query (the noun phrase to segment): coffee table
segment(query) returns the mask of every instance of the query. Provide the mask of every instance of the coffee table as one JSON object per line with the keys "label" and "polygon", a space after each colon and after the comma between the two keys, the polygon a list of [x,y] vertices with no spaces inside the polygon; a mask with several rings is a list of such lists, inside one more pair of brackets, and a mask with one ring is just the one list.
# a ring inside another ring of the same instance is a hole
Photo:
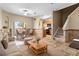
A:
{"label": "coffee table", "polygon": [[29,44],[31,49],[33,53],[33,54],[38,55],[43,53],[47,53],[47,44],[42,40],[40,40],[38,45],[35,41],[28,41],[28,45]]}

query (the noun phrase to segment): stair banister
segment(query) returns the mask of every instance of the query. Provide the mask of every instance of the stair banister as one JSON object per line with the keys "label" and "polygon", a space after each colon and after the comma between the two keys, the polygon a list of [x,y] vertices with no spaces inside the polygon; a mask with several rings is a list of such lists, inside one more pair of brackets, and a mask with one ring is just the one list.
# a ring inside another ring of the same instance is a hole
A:
{"label": "stair banister", "polygon": [[58,25],[57,28],[58,26],[57,31],[56,29],[54,36],[53,34],[53,39],[55,39],[55,36],[60,28]]}

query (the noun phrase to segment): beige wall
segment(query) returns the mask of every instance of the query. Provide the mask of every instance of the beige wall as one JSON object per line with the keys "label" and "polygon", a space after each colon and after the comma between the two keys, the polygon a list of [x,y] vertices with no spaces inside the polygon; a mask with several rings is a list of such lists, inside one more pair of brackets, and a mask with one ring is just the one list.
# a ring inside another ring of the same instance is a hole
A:
{"label": "beige wall", "polygon": [[[11,19],[12,19],[12,15],[2,10],[2,25],[4,26],[8,26],[6,27],[12,28],[10,27],[12,23],[10,23]],[[6,22],[7,20],[7,24]]]}
{"label": "beige wall", "polygon": [[60,28],[62,24],[61,13],[60,11],[54,11],[53,14],[53,35],[55,33],[59,26]]}
{"label": "beige wall", "polygon": [[70,6],[61,10],[60,10],[62,14],[62,27],[64,25],[65,21],[66,21],[68,16],[79,6],[79,4],[75,4],[75,5]]}
{"label": "beige wall", "polygon": [[34,29],[42,29],[43,28],[42,25],[42,20],[38,17],[36,17],[34,23]]}
{"label": "beige wall", "polygon": [[2,10],[0,10],[0,30],[2,27]]}
{"label": "beige wall", "polygon": [[[78,11],[79,13],[79,8],[76,12],[76,14],[75,11],[74,10],[79,6],[79,4],[75,4],[75,5],[68,7],[58,11],[53,12],[53,17],[54,15],[53,19],[55,21],[53,23],[59,26],[63,27],[63,30],[74,29],[79,29],[79,21],[78,16],[79,18],[78,13],[79,15]],[[65,42],[67,40],[68,42],[68,37],[70,34],[66,32],[62,33],[64,34]],[[53,33],[54,33],[56,29],[53,29]],[[73,12],[74,11],[74,13],[71,12]],[[72,13],[73,15],[71,15]],[[70,16],[69,17],[69,15],[70,15]],[[69,39],[70,39],[70,38],[69,37]]]}
{"label": "beige wall", "polygon": [[75,4],[75,5],[70,6],[66,8],[56,11],[53,12],[53,16],[54,24],[59,25],[57,26],[63,27],[63,26],[65,23],[68,17],[79,5],[79,4]]}
{"label": "beige wall", "polygon": [[34,25],[35,35],[40,38],[44,37],[43,36],[43,22],[39,17],[35,17]]}
{"label": "beige wall", "polygon": [[61,27],[61,12],[59,11],[54,11],[53,14],[53,24],[58,26]]}
{"label": "beige wall", "polygon": [[[13,31],[13,35],[15,31],[13,30],[15,29],[14,26],[14,22],[17,21],[26,22],[27,25],[26,28],[33,28],[34,24],[33,26],[34,22],[34,18],[30,17],[28,17],[20,16],[8,13],[9,12],[2,11],[2,25],[5,26],[9,26],[9,29],[10,27]],[[5,23],[6,19],[8,21],[9,19],[9,23]]]}
{"label": "beige wall", "polygon": [[[68,41],[72,41],[74,38],[75,40],[77,36],[78,37],[79,37],[78,35],[79,33],[79,7],[75,9],[68,17],[66,22],[63,27],[65,40],[68,42]],[[78,38],[76,39],[79,39],[79,38]]]}
{"label": "beige wall", "polygon": [[2,13],[0,9],[0,41],[1,41],[3,36],[2,35],[1,29],[2,27]]}
{"label": "beige wall", "polygon": [[[33,24],[34,20],[33,18],[29,17],[20,16],[11,14],[8,13],[3,11],[2,14],[4,15],[2,15],[4,20],[6,20],[7,16],[6,18],[7,15],[9,19],[9,23],[12,24],[11,22],[16,21],[20,21],[28,23],[27,24],[27,28],[33,28]],[[10,25],[10,27],[11,27],[11,26]]]}
{"label": "beige wall", "polygon": [[67,20],[69,21],[66,21],[65,25],[63,26],[63,30],[74,29],[79,29],[79,7],[76,9],[69,15]]}

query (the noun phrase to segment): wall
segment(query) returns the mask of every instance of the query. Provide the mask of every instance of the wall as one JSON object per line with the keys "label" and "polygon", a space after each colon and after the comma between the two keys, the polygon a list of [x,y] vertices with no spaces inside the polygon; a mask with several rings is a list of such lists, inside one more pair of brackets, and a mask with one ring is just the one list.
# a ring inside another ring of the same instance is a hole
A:
{"label": "wall", "polygon": [[63,27],[63,26],[65,23],[70,13],[71,14],[79,5],[79,4],[75,4],[75,5],[70,6],[66,8],[56,11],[53,12],[53,23],[54,25],[58,25],[59,27]]}
{"label": "wall", "polygon": [[53,14],[53,36],[58,28],[59,26],[60,28],[62,24],[61,13],[60,11],[54,11]]}
{"label": "wall", "polygon": [[[11,18],[12,20],[12,15],[2,10],[2,24],[3,26],[7,26],[7,27],[11,28],[12,21]],[[6,23],[6,21],[7,21],[7,22]]]}
{"label": "wall", "polygon": [[[66,22],[63,27],[65,40],[67,40],[67,42],[69,41],[73,41],[72,40],[77,38],[78,40],[79,38],[79,34],[78,36],[79,32],[79,7],[75,9],[68,17]],[[72,32],[72,30],[73,30],[73,31]]]}
{"label": "wall", "polygon": [[61,11],[62,21],[62,27],[64,25],[65,21],[66,21],[68,16],[79,6],[79,4],[75,4],[75,5],[70,6],[61,10],[59,11]]}
{"label": "wall", "polygon": [[[58,10],[58,11],[54,11],[53,16],[55,17],[53,19],[55,21],[53,23],[61,27],[63,27],[63,30],[68,30],[68,29],[77,29],[78,30],[79,29],[79,18],[78,17],[79,17],[79,15],[78,15],[79,13],[78,12],[79,12],[79,9],[78,10],[75,10],[79,6],[79,4],[76,4],[68,7],[61,10]],[[72,35],[70,34],[72,31],[64,31],[63,33],[64,33],[64,38],[65,38],[65,41],[69,42],[68,41],[71,41],[72,40]],[[55,32],[56,28],[52,31]],[[71,15],[72,13],[73,15]],[[75,35],[73,37],[75,37]],[[77,11],[75,12],[75,11]],[[75,10],[75,11],[74,10]],[[73,11],[74,11],[74,12]],[[56,20],[55,19],[56,19]]]}
{"label": "wall", "polygon": [[0,30],[2,27],[2,10],[0,8]]}
{"label": "wall", "polygon": [[35,17],[34,24],[34,29],[42,29],[42,21],[39,17]]}
{"label": "wall", "polygon": [[38,17],[35,17],[34,26],[34,32],[36,36],[37,37],[42,38],[43,36],[43,24],[42,20]]}
{"label": "wall", "polygon": [[2,10],[0,10],[0,42],[3,36],[2,35],[1,29],[2,27]]}
{"label": "wall", "polygon": [[54,11],[53,14],[53,25],[55,25],[61,27],[61,12],[59,11]]}
{"label": "wall", "polygon": [[[13,31],[12,31],[14,35],[15,33],[14,28],[15,30],[14,23],[16,21],[26,22],[27,24],[26,28],[32,28],[33,29],[34,24],[33,26],[34,22],[34,18],[30,17],[28,17],[20,16],[8,13],[9,12],[2,11],[2,20],[3,18],[2,25],[5,26],[9,26],[10,29],[11,27]],[[6,25],[5,20],[8,20],[9,18],[9,24],[8,22]],[[7,17],[8,17],[8,18],[7,19]]]}
{"label": "wall", "polygon": [[64,26],[63,25],[63,30],[74,29],[79,29],[79,7],[77,8],[69,15],[67,20],[68,20],[70,21],[66,22]]}

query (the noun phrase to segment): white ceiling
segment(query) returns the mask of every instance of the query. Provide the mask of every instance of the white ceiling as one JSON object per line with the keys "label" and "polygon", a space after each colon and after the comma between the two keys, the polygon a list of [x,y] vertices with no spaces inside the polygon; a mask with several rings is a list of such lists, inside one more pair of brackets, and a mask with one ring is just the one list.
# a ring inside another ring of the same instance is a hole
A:
{"label": "white ceiling", "polygon": [[53,6],[53,10],[56,11],[67,7],[78,3],[54,3]]}
{"label": "white ceiling", "polygon": [[39,17],[43,16],[41,17],[48,15],[52,15],[53,10],[60,10],[61,9],[69,6],[74,4],[76,3],[0,3],[0,8],[10,13],[16,14],[19,15],[24,15],[24,13],[19,10],[25,8],[31,10],[37,14],[30,15],[28,16],[33,16],[31,17],[36,16],[41,16]]}

